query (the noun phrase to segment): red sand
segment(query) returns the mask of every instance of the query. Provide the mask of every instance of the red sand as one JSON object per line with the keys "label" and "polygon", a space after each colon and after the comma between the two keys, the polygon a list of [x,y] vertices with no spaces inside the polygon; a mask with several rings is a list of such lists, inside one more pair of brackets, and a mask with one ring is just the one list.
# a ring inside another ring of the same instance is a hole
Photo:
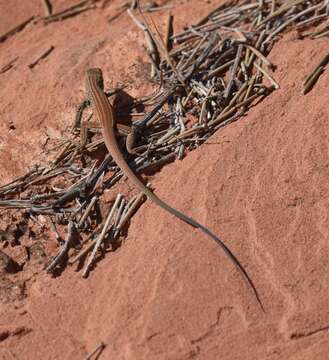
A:
{"label": "red sand", "polygon": [[[325,71],[312,91],[305,96],[301,95],[301,83],[328,50],[328,38],[313,40],[298,40],[293,31],[289,31],[275,46],[268,58],[279,67],[273,75],[282,87],[249,111],[248,115],[218,132],[204,145],[179,162],[167,166],[151,180],[156,193],[170,204],[196,218],[222,237],[248,270],[265,305],[266,315],[261,312],[252,294],[220,249],[205,237],[148,202],[139,211],[132,222],[123,246],[100,261],[87,281],[70,267],[56,280],[45,274],[39,261],[28,267],[29,277],[24,281],[23,300],[18,288],[11,285],[9,295],[4,293],[6,288],[2,284],[0,300],[0,359],[83,359],[101,340],[108,345],[99,359],[326,359],[329,352],[329,264],[328,221],[329,192],[328,121],[329,109],[328,94],[329,70]],[[34,163],[46,160],[47,154],[41,153],[47,134],[57,138],[73,118],[77,104],[83,99],[84,75],[86,68],[97,65],[103,69],[109,86],[124,82],[133,96],[145,95],[150,89],[143,71],[147,59],[142,48],[143,36],[125,14],[110,24],[105,20],[114,14],[119,1],[105,1],[105,8],[88,11],[76,17],[44,26],[41,22],[29,25],[21,32],[1,43],[0,68],[15,57],[20,56],[14,68],[1,75],[0,101],[2,105],[0,129],[1,184],[21,174]],[[0,34],[32,15],[43,15],[42,2],[2,1],[0,5],[1,18]],[[171,1],[176,7],[175,29],[191,23],[214,7],[217,2]],[[51,45],[55,46],[54,52],[31,71],[27,65]],[[1,284],[17,281],[20,275],[0,273]],[[55,11],[62,10],[74,1],[52,1]],[[159,27],[164,26],[166,13],[162,12],[155,15]]]}

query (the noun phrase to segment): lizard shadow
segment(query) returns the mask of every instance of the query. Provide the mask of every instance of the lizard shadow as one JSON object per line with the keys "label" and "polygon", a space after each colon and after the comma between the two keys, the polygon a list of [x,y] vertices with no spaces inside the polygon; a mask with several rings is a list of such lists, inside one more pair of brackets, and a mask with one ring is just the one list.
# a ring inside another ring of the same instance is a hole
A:
{"label": "lizard shadow", "polygon": [[113,108],[116,115],[116,121],[121,124],[132,126],[133,121],[132,120],[132,116],[131,114],[133,108],[138,112],[144,111],[145,107],[142,103],[136,103],[136,99],[134,98],[125,91],[121,89],[116,89],[116,95],[117,95],[113,101]]}

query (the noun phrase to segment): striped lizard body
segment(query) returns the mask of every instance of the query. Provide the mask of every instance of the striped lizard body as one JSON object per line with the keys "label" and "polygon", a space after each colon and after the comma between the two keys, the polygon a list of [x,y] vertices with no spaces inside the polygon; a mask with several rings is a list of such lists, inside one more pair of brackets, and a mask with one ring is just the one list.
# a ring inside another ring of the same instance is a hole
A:
{"label": "striped lizard body", "polygon": [[97,68],[87,69],[86,86],[87,95],[92,104],[93,110],[101,125],[104,139],[106,146],[114,161],[133,184],[142,192],[154,203],[179,219],[192,226],[199,229],[217,243],[221,247],[252,290],[263,311],[265,311],[256,289],[251,279],[246,271],[232,252],[222,241],[207,228],[183,213],[173,208],[160,199],[148,188],[144,184],[136,175],[129,166],[121,153],[116,137],[116,124],[112,106],[104,92],[103,77],[101,69]]}

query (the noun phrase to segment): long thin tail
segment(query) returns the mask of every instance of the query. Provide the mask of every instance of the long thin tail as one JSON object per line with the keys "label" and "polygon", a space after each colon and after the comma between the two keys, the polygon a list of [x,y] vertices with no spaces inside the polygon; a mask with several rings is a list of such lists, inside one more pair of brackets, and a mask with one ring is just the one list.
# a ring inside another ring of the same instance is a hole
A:
{"label": "long thin tail", "polygon": [[229,248],[225,245],[223,241],[221,240],[215,235],[207,228],[188,216],[181,212],[173,208],[156,196],[151,190],[147,189],[148,190],[146,194],[149,199],[153,202],[166,210],[170,213],[186,223],[194,227],[200,229],[204,233],[214,240],[223,250],[230,259],[236,268],[250,287],[256,298],[263,312],[265,312],[265,310],[258,293],[256,288],[250,277],[244,268],[236,257]]}

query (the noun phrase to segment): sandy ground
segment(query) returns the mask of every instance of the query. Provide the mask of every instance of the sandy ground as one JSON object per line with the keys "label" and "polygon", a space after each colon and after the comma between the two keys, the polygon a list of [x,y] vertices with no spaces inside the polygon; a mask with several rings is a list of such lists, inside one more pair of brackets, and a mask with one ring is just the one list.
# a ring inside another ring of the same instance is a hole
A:
{"label": "sandy ground", "polygon": [[[208,142],[185,158],[167,166],[151,179],[158,195],[179,209],[190,214],[222,237],[245,266],[257,287],[266,310],[265,314],[261,312],[252,294],[220,249],[199,233],[147,202],[133,219],[123,246],[105,257],[85,281],[74,268],[68,268],[60,277],[52,278],[45,273],[39,261],[28,267],[29,277],[19,286],[14,286],[20,274],[0,274],[2,280],[12,284],[9,299],[2,286],[0,300],[0,359],[83,359],[101,340],[108,345],[98,359],[320,359],[326,359],[329,352],[329,277],[328,208],[329,204],[328,93],[329,71],[325,71],[312,91],[305,96],[300,94],[302,82],[311,70],[328,51],[328,38],[299,40],[293,31],[287,31],[271,52],[269,58],[278,67],[274,75],[282,87],[248,112],[247,116],[217,132]],[[148,60],[141,46],[144,37],[125,14],[109,24],[107,20],[116,12],[119,1],[98,2],[98,8],[69,19],[44,26],[41,22],[28,24],[25,29],[0,44],[0,68],[14,58],[19,57],[14,67],[0,76],[0,162],[0,180],[2,184],[23,173],[34,163],[46,161],[47,155],[41,151],[48,135],[58,138],[66,126],[73,121],[77,104],[84,98],[84,74],[87,67],[100,66],[106,75],[107,87],[124,83],[132,96],[143,96],[150,90],[144,69]],[[41,1],[0,0],[0,34],[32,15],[43,15]],[[183,1],[170,1],[175,7],[175,28],[180,29],[198,19],[220,1]],[[32,70],[27,66],[52,44],[56,49]],[[74,1],[52,1],[55,11],[62,10]],[[155,15],[159,28],[165,24],[166,12]],[[18,256],[18,250],[13,249],[12,254]]]}

